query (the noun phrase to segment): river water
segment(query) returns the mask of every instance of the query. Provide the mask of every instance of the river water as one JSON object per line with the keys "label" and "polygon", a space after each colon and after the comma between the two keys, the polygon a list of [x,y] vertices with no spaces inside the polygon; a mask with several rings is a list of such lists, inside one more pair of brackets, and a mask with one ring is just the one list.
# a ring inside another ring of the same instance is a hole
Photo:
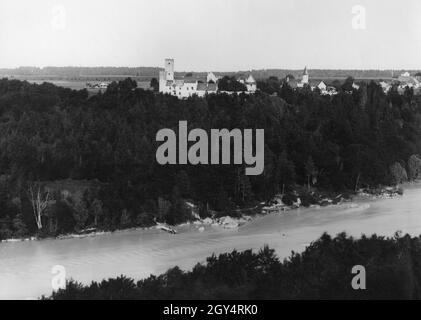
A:
{"label": "river water", "polygon": [[390,236],[398,230],[413,235],[421,235],[421,184],[405,186],[404,196],[390,199],[360,199],[339,205],[317,208],[304,208],[290,211],[280,214],[272,214],[259,217],[237,229],[226,230],[219,226],[205,226],[205,230],[200,232],[197,225],[188,225],[177,227],[178,234],[174,235],[156,229],[144,230],[133,230],[76,239],[50,240],[0,243],[0,299],[19,299],[34,298],[51,293],[52,267],[59,264],[65,268],[67,278],[72,278],[84,283],[123,274],[138,279],[154,274],[159,274],[176,265],[188,270],[198,262],[204,262],[207,256],[234,250],[258,249],[266,244],[275,249],[278,255],[283,258],[289,256],[292,250],[300,252],[312,241],[316,240],[325,230],[333,235],[346,230],[348,234],[358,237],[362,234],[376,234]]}

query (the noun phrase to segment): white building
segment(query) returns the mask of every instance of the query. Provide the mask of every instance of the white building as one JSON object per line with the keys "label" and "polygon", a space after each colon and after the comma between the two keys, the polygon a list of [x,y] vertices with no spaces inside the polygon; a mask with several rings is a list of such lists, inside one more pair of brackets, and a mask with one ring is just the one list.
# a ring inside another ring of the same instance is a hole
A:
{"label": "white building", "polygon": [[217,93],[217,87],[216,83],[218,79],[213,73],[209,73],[206,80],[206,83],[199,82],[199,79],[175,79],[174,70],[174,59],[165,59],[165,63],[164,70],[159,72],[159,92],[169,94],[177,97],[181,99],[185,99],[194,95],[203,96],[207,93]]}
{"label": "white building", "polygon": [[99,85],[99,88],[102,89],[107,89],[109,85],[109,83],[103,82],[102,81]]}
{"label": "white building", "polygon": [[360,86],[354,82],[353,81],[352,87],[353,89],[358,90],[359,90]]}
{"label": "white building", "polygon": [[327,91],[327,86],[322,80],[317,86],[317,87],[322,93]]}
{"label": "white building", "polygon": [[250,74],[245,81],[245,84],[249,93],[255,93],[257,89],[257,85],[255,80],[253,76]]}
{"label": "white building", "polygon": [[247,90],[245,93],[255,93],[257,89],[257,85],[255,80],[253,76],[250,74],[246,77],[245,77],[238,79],[238,81],[246,86]]}
{"label": "white building", "polygon": [[[210,72],[207,75],[206,80],[201,81],[198,79],[175,79],[174,72],[174,59],[165,59],[164,70],[159,72],[159,92],[175,96],[181,99],[185,99],[194,95],[202,97],[210,93],[214,93],[218,92],[218,81],[219,79],[214,73]],[[247,88],[247,93],[254,93],[257,89],[256,82],[251,73],[243,82]]]}

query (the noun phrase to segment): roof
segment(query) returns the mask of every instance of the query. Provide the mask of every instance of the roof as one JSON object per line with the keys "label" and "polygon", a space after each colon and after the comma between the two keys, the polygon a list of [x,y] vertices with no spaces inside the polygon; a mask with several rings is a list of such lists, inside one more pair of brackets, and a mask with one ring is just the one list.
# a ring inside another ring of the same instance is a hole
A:
{"label": "roof", "polygon": [[216,91],[217,89],[217,87],[215,83],[198,83],[197,90],[200,91]]}
{"label": "roof", "polygon": [[217,89],[217,85],[214,83],[209,83],[208,86],[208,91],[216,91]]}
{"label": "roof", "polygon": [[307,67],[305,66],[303,73],[303,75],[308,75]]}
{"label": "roof", "polygon": [[198,91],[206,91],[207,85],[206,83],[198,83],[197,88]]}
{"label": "roof", "polygon": [[255,83],[256,82],[252,75],[250,74],[245,81],[247,83]]}
{"label": "roof", "polygon": [[212,72],[208,72],[207,77],[207,78],[211,78],[218,79],[218,77]]}
{"label": "roof", "polygon": [[324,81],[315,79],[310,79],[308,85],[312,86],[310,87],[315,87],[319,85],[322,81],[327,87],[327,85]]}
{"label": "roof", "polygon": [[419,83],[418,82],[418,80],[416,78],[410,77],[401,76],[397,79],[401,82],[415,84]]}

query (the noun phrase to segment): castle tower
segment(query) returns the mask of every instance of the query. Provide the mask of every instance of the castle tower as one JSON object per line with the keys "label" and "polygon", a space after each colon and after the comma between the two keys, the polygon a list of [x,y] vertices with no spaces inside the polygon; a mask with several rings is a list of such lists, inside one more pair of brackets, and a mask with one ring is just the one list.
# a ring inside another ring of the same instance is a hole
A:
{"label": "castle tower", "polygon": [[305,67],[303,72],[302,81],[300,81],[304,84],[308,84],[309,82],[309,75],[307,69],[307,67]]}
{"label": "castle tower", "polygon": [[165,92],[166,84],[166,73],[163,69],[162,71],[159,71],[159,92]]}
{"label": "castle tower", "polygon": [[174,81],[174,59],[165,59],[165,72],[166,80],[169,81]]}
{"label": "castle tower", "polygon": [[168,86],[167,80],[168,81],[174,81],[174,59],[165,59],[164,64],[164,70],[160,71],[159,72],[159,92],[164,92],[164,93],[170,90]]}

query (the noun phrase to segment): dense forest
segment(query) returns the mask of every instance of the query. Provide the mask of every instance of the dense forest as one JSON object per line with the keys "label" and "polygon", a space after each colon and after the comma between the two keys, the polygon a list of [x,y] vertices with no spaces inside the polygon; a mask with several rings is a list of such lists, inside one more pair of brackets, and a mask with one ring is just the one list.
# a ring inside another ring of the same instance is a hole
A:
{"label": "dense forest", "polygon": [[[104,93],[89,95],[86,90],[74,91],[49,84],[35,85],[24,81],[0,79],[0,239],[33,235],[54,235],[80,231],[90,228],[111,230],[135,226],[149,226],[160,220],[173,224],[191,219],[191,211],[185,204],[186,199],[196,204],[200,215],[204,217],[215,211],[224,214],[233,214],[235,208],[269,200],[277,193],[293,192],[297,186],[330,190],[347,190],[391,184],[417,178],[420,172],[421,130],[421,98],[408,89],[402,96],[392,89],[386,96],[376,83],[361,84],[360,88],[348,90],[346,83],[337,96],[324,96],[308,88],[294,90],[274,77],[258,83],[260,90],[256,95],[217,94],[180,100],[174,97],[136,88],[136,82],[130,79],[112,83]],[[163,128],[170,128],[177,132],[178,120],[188,120],[189,129],[236,128],[265,129],[265,165],[263,174],[258,176],[246,176],[242,165],[159,165],[154,157],[157,148],[156,133]],[[86,182],[97,186],[84,189],[81,197],[73,197],[54,190],[47,193],[45,186],[58,181]]]}
{"label": "dense forest", "polygon": [[[387,299],[421,299],[421,238],[397,234],[392,238],[379,237],[375,235],[356,240],[342,233],[333,238],[325,233],[321,238],[314,242],[301,254],[293,252],[289,258],[281,262],[272,249],[265,247],[256,253],[249,250],[242,252],[235,251],[207,258],[206,264],[197,264],[191,271],[185,272],[176,267],[159,276],[153,276],[137,282],[124,276],[92,283],[85,286],[72,280],[68,283],[66,288],[53,293],[48,299],[206,299]],[[365,267],[365,275],[359,272],[351,272],[356,265]],[[353,280],[364,289],[355,290],[352,285]]]}

